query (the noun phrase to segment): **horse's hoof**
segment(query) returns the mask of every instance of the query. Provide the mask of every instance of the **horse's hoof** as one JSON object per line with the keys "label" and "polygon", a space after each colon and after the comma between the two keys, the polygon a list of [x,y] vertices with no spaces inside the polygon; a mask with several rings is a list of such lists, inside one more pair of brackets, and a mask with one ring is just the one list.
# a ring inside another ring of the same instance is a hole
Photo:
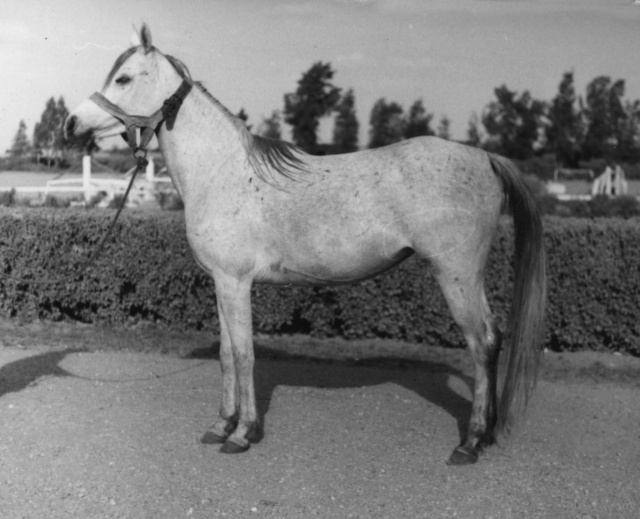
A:
{"label": "horse's hoof", "polygon": [[244,452],[248,450],[250,446],[249,442],[246,443],[246,445],[241,445],[234,442],[230,440],[226,440],[220,449],[220,453],[231,454],[238,454]]}
{"label": "horse's hoof", "polygon": [[476,451],[468,449],[464,447],[460,446],[455,449],[448,460],[446,465],[452,465],[452,466],[473,464],[478,461],[478,455]]}
{"label": "horse's hoof", "polygon": [[208,431],[200,438],[200,443],[209,445],[214,444],[224,444],[227,438],[218,434],[212,431]]}
{"label": "horse's hoof", "polygon": [[246,439],[251,443],[259,443],[263,439],[264,435],[264,429],[259,425],[254,427],[253,427],[248,431],[246,435]]}

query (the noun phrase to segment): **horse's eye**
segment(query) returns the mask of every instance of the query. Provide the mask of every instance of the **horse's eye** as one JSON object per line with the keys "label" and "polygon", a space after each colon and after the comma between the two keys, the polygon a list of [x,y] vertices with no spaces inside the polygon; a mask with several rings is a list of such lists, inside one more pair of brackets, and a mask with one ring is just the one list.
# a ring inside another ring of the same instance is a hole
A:
{"label": "horse's eye", "polygon": [[132,79],[128,76],[124,75],[116,79],[115,82],[119,85],[124,85],[128,84],[131,80]]}

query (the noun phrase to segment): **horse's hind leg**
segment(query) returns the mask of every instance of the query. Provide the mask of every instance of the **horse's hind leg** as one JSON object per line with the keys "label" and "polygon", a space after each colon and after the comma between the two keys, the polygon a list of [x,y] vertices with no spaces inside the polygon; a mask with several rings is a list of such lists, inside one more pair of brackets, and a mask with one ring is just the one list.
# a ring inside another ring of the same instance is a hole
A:
{"label": "horse's hind leg", "polygon": [[475,382],[472,411],[466,437],[449,458],[448,463],[455,465],[473,463],[477,461],[479,452],[485,447],[495,442],[494,429],[497,418],[497,368],[501,339],[501,334],[492,317],[486,298],[481,273],[458,274],[442,270],[437,276],[440,285],[456,322],[461,328],[473,358],[475,366]]}

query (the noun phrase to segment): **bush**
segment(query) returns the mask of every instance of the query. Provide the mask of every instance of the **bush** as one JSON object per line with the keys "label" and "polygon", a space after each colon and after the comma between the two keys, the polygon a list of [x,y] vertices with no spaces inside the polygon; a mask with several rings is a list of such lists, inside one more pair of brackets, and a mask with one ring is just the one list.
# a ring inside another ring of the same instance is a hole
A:
{"label": "bush", "polygon": [[88,207],[92,208],[97,206],[107,197],[107,193],[104,191],[98,191],[90,197],[90,199],[87,204],[87,208]]}
{"label": "bush", "polygon": [[608,350],[623,351],[640,356],[640,324],[638,317],[640,310],[640,223],[638,219],[625,220],[611,219],[584,220],[576,219],[559,220],[546,219],[549,283],[548,287],[549,301],[547,344],[552,350]]}
{"label": "bush", "polygon": [[629,195],[610,197],[606,195],[597,195],[588,201],[571,200],[573,201],[559,201],[554,197],[549,195],[537,196],[538,207],[541,213],[545,215],[549,215],[566,217],[589,218],[619,218],[628,219],[634,217],[640,216],[640,203],[636,197]]}
{"label": "bush", "polygon": [[[77,273],[77,280],[56,285],[6,281],[0,286],[0,313],[22,319],[69,319],[95,323],[118,324],[147,320],[182,329],[218,329],[213,281],[195,264],[185,236],[183,212],[125,212],[95,264],[85,268],[82,263],[91,254],[111,220],[112,212],[33,209],[0,209],[3,238],[0,247],[0,267],[5,274],[41,281]],[[545,240],[548,256],[548,283],[549,305],[545,345],[554,350],[614,350],[640,355],[640,220],[547,218]],[[427,264],[414,258],[381,276],[354,285],[322,288],[256,286],[253,291],[254,328],[257,333],[310,333],[317,336],[342,336],[348,338],[383,337],[457,347],[465,345]],[[503,225],[494,245],[486,274],[488,295],[495,315],[504,328],[511,298],[513,240],[509,224]]]}
{"label": "bush", "polygon": [[10,207],[15,205],[16,192],[14,188],[9,191],[0,191],[0,206]]}
{"label": "bush", "polygon": [[155,194],[156,201],[161,209],[165,210],[176,211],[180,211],[184,210],[184,204],[181,198],[178,193],[172,190],[158,190]]}
{"label": "bush", "polygon": [[71,199],[67,198],[59,198],[52,195],[46,195],[43,205],[44,207],[55,208],[65,208],[70,206]]}
{"label": "bush", "polygon": [[120,208],[125,201],[124,193],[120,194],[118,194],[114,195],[112,199],[110,200],[108,204],[108,208],[112,209],[116,209]]}

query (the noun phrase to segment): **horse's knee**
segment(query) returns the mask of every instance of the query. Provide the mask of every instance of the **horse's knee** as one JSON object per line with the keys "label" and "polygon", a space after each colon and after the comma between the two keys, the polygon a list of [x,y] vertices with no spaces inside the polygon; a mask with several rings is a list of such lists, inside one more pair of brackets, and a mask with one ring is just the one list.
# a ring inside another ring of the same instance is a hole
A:
{"label": "horse's knee", "polygon": [[223,373],[232,372],[234,368],[234,357],[230,349],[231,348],[225,348],[221,347],[219,355],[221,369]]}
{"label": "horse's knee", "polygon": [[253,371],[255,362],[253,356],[245,356],[243,355],[236,359],[236,372],[239,377],[249,377],[253,375]]}

